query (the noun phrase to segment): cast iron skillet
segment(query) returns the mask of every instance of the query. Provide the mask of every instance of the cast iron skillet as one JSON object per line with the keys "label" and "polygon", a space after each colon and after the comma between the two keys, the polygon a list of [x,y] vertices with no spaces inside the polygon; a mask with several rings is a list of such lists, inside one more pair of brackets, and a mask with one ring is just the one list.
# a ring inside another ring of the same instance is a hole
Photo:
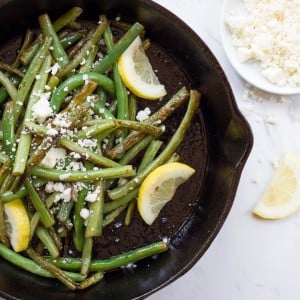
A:
{"label": "cast iron skillet", "polygon": [[[252,135],[247,123],[238,110],[230,87],[222,70],[214,57],[199,37],[180,20],[172,14],[158,5],[148,0],[118,0],[100,1],[86,0],[82,1],[68,0],[55,1],[47,0],[0,0],[0,58],[9,61],[15,54],[14,50],[19,41],[18,37],[28,27],[37,27],[36,19],[39,14],[47,12],[53,19],[74,5],[81,6],[84,10],[83,20],[97,20],[99,13],[105,13],[112,18],[120,15],[122,20],[133,22],[137,20],[145,26],[147,35],[154,44],[149,54],[154,67],[158,69],[161,81],[166,84],[169,96],[183,84],[201,91],[202,95],[201,107],[184,143],[179,150],[182,160],[196,168],[197,172],[191,181],[182,187],[152,227],[145,226],[138,215],[134,216],[132,227],[119,226],[106,229],[105,238],[97,240],[95,256],[100,258],[111,255],[167,237],[170,239],[170,251],[159,256],[138,263],[134,269],[128,268],[107,274],[104,280],[99,284],[81,292],[71,293],[55,281],[37,277],[15,267],[0,259],[0,295],[9,299],[76,299],[139,299],[147,296],[171,282],[189,270],[205,252],[224,223],[233,202],[241,173],[252,146]],[[169,120],[169,125],[177,122],[182,115],[183,109]]]}

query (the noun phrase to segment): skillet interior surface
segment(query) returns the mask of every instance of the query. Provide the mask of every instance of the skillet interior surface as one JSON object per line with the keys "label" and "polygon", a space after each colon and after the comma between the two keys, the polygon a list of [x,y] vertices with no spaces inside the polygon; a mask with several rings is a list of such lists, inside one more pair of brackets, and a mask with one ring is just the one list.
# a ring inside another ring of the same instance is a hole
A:
{"label": "skillet interior surface", "polygon": [[[104,237],[96,241],[95,257],[104,258],[166,237],[170,239],[170,251],[159,256],[137,263],[134,269],[127,268],[107,274],[101,283],[81,292],[71,293],[55,281],[37,277],[17,268],[2,260],[0,272],[0,289],[3,296],[9,298],[40,299],[42,294],[45,299],[72,299],[76,297],[87,299],[103,298],[108,299],[125,299],[142,298],[172,281],[186,272],[204,253],[221,227],[231,207],[242,170],[252,146],[252,136],[248,125],[238,110],[229,85],[218,63],[202,41],[184,24],[176,17],[159,6],[149,1],[76,1],[37,1],[4,1],[0,1],[0,22],[2,22],[0,40],[0,59],[7,61],[12,60],[25,28],[37,28],[37,15],[47,12],[53,19],[74,5],[84,8],[83,20],[97,20],[99,13],[105,13],[112,18],[120,16],[122,20],[130,22],[139,21],[146,27],[146,34],[151,40],[152,46],[148,53],[149,57],[161,80],[166,86],[169,96],[177,91],[182,85],[199,90],[202,95],[201,107],[187,136],[179,151],[182,160],[197,169],[193,179],[181,187],[175,197],[162,212],[158,220],[150,227],[144,225],[140,217],[136,214],[130,227],[120,226],[122,218],[117,226],[112,225],[104,231]],[[166,137],[171,136],[174,128],[181,118],[185,110],[179,110],[167,123],[168,130]],[[146,102],[154,110],[156,104]]]}

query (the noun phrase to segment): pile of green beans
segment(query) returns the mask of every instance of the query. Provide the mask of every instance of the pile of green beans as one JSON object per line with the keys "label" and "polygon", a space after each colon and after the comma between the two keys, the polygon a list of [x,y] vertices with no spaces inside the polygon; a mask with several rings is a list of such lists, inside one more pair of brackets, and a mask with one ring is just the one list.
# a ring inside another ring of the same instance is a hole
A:
{"label": "pile of green beans", "polygon": [[[0,104],[1,108],[0,145],[0,256],[19,267],[40,276],[57,278],[71,290],[83,289],[100,281],[105,272],[166,251],[168,247],[166,242],[161,241],[139,248],[132,244],[133,250],[104,260],[94,260],[92,256],[94,240],[103,235],[105,226],[124,218],[125,225],[130,226],[135,209],[139,187],[148,174],[160,165],[181,159],[177,151],[199,107],[200,95],[196,90],[189,91],[184,87],[168,99],[163,99],[158,110],[154,112],[144,121],[136,121],[138,102],[144,101],[129,91],[123,83],[117,65],[118,58],[139,35],[145,37],[144,27],[137,22],[131,25],[107,19],[105,15],[100,15],[92,30],[76,20],[82,13],[82,8],[74,7],[53,22],[47,13],[39,16],[39,31],[27,29],[23,43],[11,65],[0,61]],[[10,238],[6,225],[5,204],[16,199],[22,199],[30,220],[30,241],[27,249],[19,253],[14,252],[10,244]],[[165,144],[160,138],[165,132],[164,122],[177,108],[183,106],[187,109],[172,137]],[[126,32],[116,39],[111,28],[112,24]],[[69,249],[77,252],[78,258],[67,257]],[[146,51],[152,45],[147,38],[143,44]]]}

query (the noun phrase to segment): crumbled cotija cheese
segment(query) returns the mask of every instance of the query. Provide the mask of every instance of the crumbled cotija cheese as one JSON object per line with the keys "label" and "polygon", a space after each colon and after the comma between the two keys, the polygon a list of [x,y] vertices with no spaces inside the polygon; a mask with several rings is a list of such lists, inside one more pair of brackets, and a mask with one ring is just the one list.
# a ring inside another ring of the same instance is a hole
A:
{"label": "crumbled cotija cheese", "polygon": [[140,121],[141,122],[142,122],[149,118],[149,117],[151,113],[151,111],[149,107],[146,107],[145,109],[138,112],[136,116],[136,120]]}
{"label": "crumbled cotija cheese", "polygon": [[36,119],[39,123],[43,123],[47,118],[53,114],[52,108],[50,106],[49,100],[51,93],[49,92],[45,93],[43,93],[40,95],[40,99],[32,106],[32,114],[35,120]]}
{"label": "crumbled cotija cheese", "polygon": [[56,75],[56,74],[60,68],[60,65],[57,63],[55,63],[48,71],[49,73],[50,71],[52,75]]}
{"label": "crumbled cotija cheese", "polygon": [[59,194],[58,193],[55,197],[55,202],[59,202],[61,200],[64,202],[69,202],[71,201],[72,193],[72,189],[69,187]]}
{"label": "crumbled cotija cheese", "polygon": [[62,193],[65,189],[65,187],[63,183],[59,182],[57,182],[49,181],[45,186],[45,190],[47,193],[60,192]]}
{"label": "crumbled cotija cheese", "polygon": [[40,165],[41,166],[49,168],[54,168],[56,164],[59,160],[61,160],[65,159],[66,155],[66,150],[63,148],[61,148],[51,147],[41,162]]}
{"label": "crumbled cotija cheese", "polygon": [[82,208],[80,211],[80,216],[85,220],[89,217],[90,213],[90,211],[86,208]]}
{"label": "crumbled cotija cheese", "polygon": [[226,20],[228,26],[232,34],[232,41],[237,50],[237,55],[241,62],[245,62],[254,61],[259,63],[263,76],[268,79],[271,83],[281,86],[289,86],[293,87],[300,86],[300,4],[299,0],[244,0],[245,7],[248,15],[241,15],[232,11]]}

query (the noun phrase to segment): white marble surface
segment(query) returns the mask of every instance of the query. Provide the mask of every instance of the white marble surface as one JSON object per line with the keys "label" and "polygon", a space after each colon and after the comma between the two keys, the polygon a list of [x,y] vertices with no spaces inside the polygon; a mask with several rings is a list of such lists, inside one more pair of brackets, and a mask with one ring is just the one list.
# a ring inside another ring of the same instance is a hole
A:
{"label": "white marble surface", "polygon": [[155,0],[160,4],[170,10],[182,19],[205,41],[217,58],[224,69],[232,86],[239,107],[249,122],[254,136],[254,147],[243,173],[241,180],[231,212],[219,234],[203,257],[189,272],[168,286],[151,296],[148,300],[163,300],[167,299],[178,300],[184,299],[223,300],[231,299],[248,300],[296,300],[300,297],[300,213],[282,220],[272,221],[259,220],[252,216],[251,211],[260,198],[264,190],[270,181],[274,172],[274,163],[282,158],[284,154],[290,151],[300,155],[300,95],[287,97],[280,101],[266,94],[258,99],[244,99],[247,89],[244,82],[234,71],[228,61],[222,48],[219,31],[222,0]]}

